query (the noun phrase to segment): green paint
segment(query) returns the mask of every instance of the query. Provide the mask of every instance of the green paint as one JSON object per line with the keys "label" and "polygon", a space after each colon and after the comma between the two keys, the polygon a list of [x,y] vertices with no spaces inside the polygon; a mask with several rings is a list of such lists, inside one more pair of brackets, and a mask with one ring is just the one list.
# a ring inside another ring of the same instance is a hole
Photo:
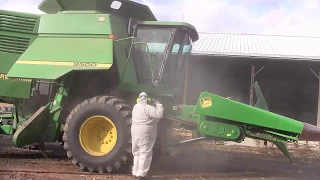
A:
{"label": "green paint", "polygon": [[65,99],[68,95],[73,78],[72,74],[61,80],[61,82],[62,86],[59,88],[57,93],[55,97],[54,103],[50,109],[51,109],[50,114],[50,119],[52,119],[53,120],[49,122],[51,123],[48,127],[45,133],[43,134],[45,143],[46,142],[50,142],[55,140],[57,136],[57,134],[61,129],[60,116],[62,108],[61,107],[63,100],[64,97]]}
{"label": "green paint", "polygon": [[5,97],[20,98],[24,99],[29,98],[31,82],[25,82],[8,80],[6,76],[16,61],[27,48],[33,43],[36,38],[39,24],[40,17],[41,16],[27,13],[9,11],[5,10],[0,10],[0,18],[4,19],[7,18],[7,21],[3,21],[0,26],[0,57],[1,61],[0,70],[0,99],[5,99]]}
{"label": "green paint", "polygon": [[[39,35],[49,34],[53,34],[58,35],[62,34],[82,36],[83,35],[106,35],[111,34],[110,19],[110,15],[104,14],[85,14],[82,12],[74,14],[45,14],[41,16],[39,31]],[[99,46],[99,44],[96,45]],[[73,44],[76,45],[78,44]]]}
{"label": "green paint", "polygon": [[237,142],[242,142],[245,137],[245,136],[242,129],[239,127],[235,125],[225,123],[221,123],[212,121],[204,121],[199,124],[199,130],[201,134],[207,136],[221,139],[226,140],[231,140]]}
{"label": "green paint", "polygon": [[[77,37],[69,38],[45,37],[39,37],[28,49],[19,59],[22,60],[39,61],[62,62],[79,62],[94,63],[111,64],[113,63],[112,42],[111,40],[104,38],[75,38]],[[44,63],[40,65],[28,64],[15,64],[11,69],[8,74],[9,77],[23,77],[43,79],[56,79],[69,72],[73,70],[96,69],[109,69],[107,68],[91,66],[73,66],[73,64],[69,65],[52,65]],[[20,71],[23,69],[28,69],[28,71]]]}
{"label": "green paint", "polygon": [[13,134],[13,127],[14,127],[13,125],[5,124],[4,124],[3,120],[7,121],[8,120],[14,120],[14,118],[13,113],[3,113],[5,114],[0,113],[0,120],[3,122],[1,122],[2,124],[0,126],[0,134],[4,134],[11,135]]}
{"label": "green paint", "polygon": [[[7,74],[7,73],[10,69],[12,66],[20,56],[22,54],[18,53],[13,53],[15,52],[10,53],[1,51],[1,48],[0,50],[0,55],[1,59],[4,59],[5,61],[5,63],[2,63],[1,67],[0,65],[0,73],[3,74],[1,73]],[[0,31],[0,35],[3,34],[5,33]],[[24,52],[26,50],[24,49],[20,51]]]}
{"label": "green paint", "polygon": [[0,119],[13,119],[13,117],[12,113],[3,113],[5,114],[0,113]]}
{"label": "green paint", "polygon": [[[0,134],[4,134],[11,135],[13,134],[13,126],[11,125],[5,124],[1,124],[3,125],[0,125]],[[3,120],[13,120],[13,118],[14,118],[12,113],[3,113],[5,114],[0,113],[0,119],[2,122],[3,123]]]}
{"label": "green paint", "polygon": [[295,136],[289,136],[285,134],[281,133],[279,133],[267,130],[264,130],[265,132],[271,135],[273,135],[286,140],[293,141],[297,141],[298,139],[298,134],[295,134]]}
{"label": "green paint", "polygon": [[[46,65],[35,65],[15,64],[13,69],[11,69],[10,74],[9,72],[8,76],[21,77],[26,77],[31,78],[48,80],[57,79],[68,73],[73,70],[72,69],[73,67],[58,66],[58,67]],[[30,90],[27,91],[29,92],[24,92],[30,94]],[[43,73],[44,75],[41,74]],[[26,70],[27,68],[27,72]]]}
{"label": "green paint", "polygon": [[[233,123],[237,123],[256,126],[263,128],[269,128],[275,130],[285,131],[287,132],[300,134],[302,131],[303,123],[296,120],[273,113],[241,103],[239,102],[224,98],[220,96],[206,92],[202,92],[200,95],[195,112],[201,114],[214,117],[223,119],[228,122]],[[211,99],[212,105],[206,108],[202,108],[200,104],[200,99],[205,97],[209,97]]]}
{"label": "green paint", "polygon": [[17,98],[21,98],[25,99],[29,98],[30,94],[31,83],[29,82],[20,81],[8,80],[0,79],[0,99],[2,99],[1,96],[6,97]]}
{"label": "green paint", "polygon": [[1,125],[0,128],[0,133],[3,134],[12,135],[13,133],[13,129],[11,125]]}
{"label": "green paint", "polygon": [[49,103],[45,106],[44,106],[37,111],[34,116],[29,119],[23,123],[21,127],[14,133],[13,138],[13,144],[18,147],[22,147],[29,144],[36,142],[39,142],[42,138],[41,134],[43,134],[45,130],[48,125],[49,120],[50,122],[49,115],[51,103]]}

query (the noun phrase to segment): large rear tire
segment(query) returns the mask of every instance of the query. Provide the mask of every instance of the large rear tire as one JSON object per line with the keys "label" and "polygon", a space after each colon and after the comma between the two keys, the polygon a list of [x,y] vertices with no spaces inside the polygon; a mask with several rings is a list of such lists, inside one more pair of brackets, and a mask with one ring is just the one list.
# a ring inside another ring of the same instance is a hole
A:
{"label": "large rear tire", "polygon": [[131,133],[130,129],[131,125],[131,108],[125,101],[109,96],[101,96],[99,97],[95,97],[84,101],[76,106],[71,112],[66,121],[63,138],[64,144],[64,148],[67,152],[67,156],[72,160],[73,164],[79,166],[81,171],[88,171],[92,173],[110,173],[117,172],[122,167],[128,168],[128,164],[127,162],[132,160],[131,149]]}

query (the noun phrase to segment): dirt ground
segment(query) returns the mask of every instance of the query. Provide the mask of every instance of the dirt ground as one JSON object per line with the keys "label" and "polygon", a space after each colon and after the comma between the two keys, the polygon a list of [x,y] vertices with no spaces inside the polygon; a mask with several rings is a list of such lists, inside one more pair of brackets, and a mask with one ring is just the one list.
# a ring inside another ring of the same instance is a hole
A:
{"label": "dirt ground", "polygon": [[[207,180],[211,179],[218,180],[297,180],[320,180],[320,152],[315,151],[291,150],[294,163],[292,163],[276,149],[270,148],[256,148],[236,146],[229,146],[215,145],[211,142],[202,142],[179,148],[181,153],[171,157],[162,157],[158,159],[151,168],[152,179],[193,180]],[[131,179],[130,173],[126,173],[119,175],[92,175],[82,172],[67,159],[62,147],[55,144],[46,145],[50,155],[49,159],[43,159],[39,151],[30,151],[11,147],[11,139],[5,136],[1,136],[0,159],[0,180],[34,180],[38,179],[55,180],[75,180],[104,180],[108,179],[119,180],[126,180]],[[36,173],[24,172],[29,170],[40,171]]]}

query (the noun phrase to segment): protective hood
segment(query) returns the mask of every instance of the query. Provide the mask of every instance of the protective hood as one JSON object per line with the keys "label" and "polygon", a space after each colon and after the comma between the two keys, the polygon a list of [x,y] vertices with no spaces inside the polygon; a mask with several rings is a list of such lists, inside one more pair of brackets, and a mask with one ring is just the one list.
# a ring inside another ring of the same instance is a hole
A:
{"label": "protective hood", "polygon": [[140,98],[139,97],[138,103],[141,104],[147,104],[147,98],[143,96]]}

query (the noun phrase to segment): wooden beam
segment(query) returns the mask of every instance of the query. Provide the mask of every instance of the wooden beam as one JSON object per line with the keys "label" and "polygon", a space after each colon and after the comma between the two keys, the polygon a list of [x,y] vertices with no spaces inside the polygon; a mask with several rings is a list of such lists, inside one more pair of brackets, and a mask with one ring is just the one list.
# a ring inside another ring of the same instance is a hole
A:
{"label": "wooden beam", "polygon": [[252,65],[251,68],[251,75],[250,90],[250,96],[249,105],[253,105],[253,98],[254,84],[255,70],[255,65]]}
{"label": "wooden beam", "polygon": [[[317,127],[320,127],[320,79],[318,78],[318,103],[317,118]],[[320,71],[320,69],[318,73],[319,75],[318,77],[320,77]]]}
{"label": "wooden beam", "polygon": [[[317,118],[317,127],[320,127],[320,77],[319,79],[320,75],[320,70],[318,70],[318,77],[317,75],[318,79],[318,103]],[[320,148],[320,141],[318,141],[318,151]]]}
{"label": "wooden beam", "polygon": [[187,91],[188,85],[187,87],[188,83],[187,85],[188,81],[189,67],[189,59],[188,57],[186,64],[186,68],[184,80],[184,87],[183,100],[183,104],[186,104],[187,102],[187,97],[188,89]]}

